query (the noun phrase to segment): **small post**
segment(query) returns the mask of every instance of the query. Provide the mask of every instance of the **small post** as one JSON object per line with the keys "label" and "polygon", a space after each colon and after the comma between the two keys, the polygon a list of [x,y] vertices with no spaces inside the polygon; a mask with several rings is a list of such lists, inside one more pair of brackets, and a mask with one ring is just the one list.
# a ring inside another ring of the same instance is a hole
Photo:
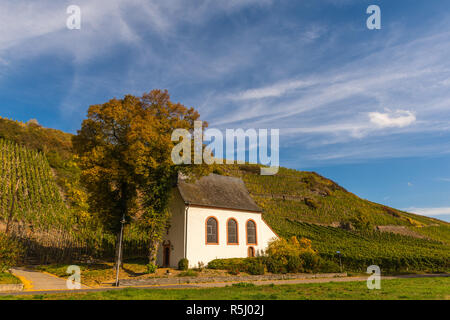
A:
{"label": "small post", "polygon": [[340,251],[336,251],[336,253],[337,253],[339,257],[340,267],[340,271],[342,274],[343,270],[342,267],[341,252]]}
{"label": "small post", "polygon": [[126,222],[125,218],[125,214],[124,214],[121,221],[121,228],[119,240],[119,248],[116,266],[116,277],[115,286],[118,287],[119,285],[119,274],[122,257],[122,248],[123,234],[123,230],[125,222]]}

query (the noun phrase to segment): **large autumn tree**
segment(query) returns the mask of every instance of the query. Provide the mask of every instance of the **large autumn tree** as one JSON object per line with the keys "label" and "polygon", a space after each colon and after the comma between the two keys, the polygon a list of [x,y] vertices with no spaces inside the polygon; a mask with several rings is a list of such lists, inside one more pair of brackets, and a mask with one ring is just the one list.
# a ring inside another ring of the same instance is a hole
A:
{"label": "large autumn tree", "polygon": [[127,222],[134,220],[148,236],[150,242],[149,251],[149,263],[155,263],[158,245],[161,240],[169,219],[168,207],[171,191],[180,172],[196,177],[208,173],[208,168],[202,165],[176,165],[172,162],[171,155],[172,150],[177,141],[173,142],[171,138],[174,129],[186,129],[191,132],[194,130],[194,121],[199,119],[199,113],[192,108],[188,108],[179,103],[173,103],[167,91],[154,90],[139,97],[128,95],[121,99],[113,99],[103,104],[90,106],[87,117],[83,122],[81,129],[73,139],[73,145],[79,159],[79,164],[82,170],[82,179],[88,192],[90,209],[110,232],[119,234],[123,215]]}

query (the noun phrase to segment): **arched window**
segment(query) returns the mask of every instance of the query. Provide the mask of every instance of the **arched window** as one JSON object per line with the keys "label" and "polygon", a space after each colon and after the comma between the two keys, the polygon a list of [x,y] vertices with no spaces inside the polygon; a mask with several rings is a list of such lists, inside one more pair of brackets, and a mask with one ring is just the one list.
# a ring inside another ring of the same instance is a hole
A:
{"label": "arched window", "polygon": [[255,251],[254,247],[248,247],[248,257],[255,257]]}
{"label": "arched window", "polygon": [[246,226],[247,240],[247,244],[257,244],[257,236],[256,223],[252,220],[248,220]]}
{"label": "arched window", "polygon": [[206,221],[206,243],[209,244],[218,244],[218,223],[217,219],[213,217],[209,217]]}
{"label": "arched window", "polygon": [[232,218],[230,218],[227,223],[227,243],[230,244],[238,244],[238,225],[236,220]]}

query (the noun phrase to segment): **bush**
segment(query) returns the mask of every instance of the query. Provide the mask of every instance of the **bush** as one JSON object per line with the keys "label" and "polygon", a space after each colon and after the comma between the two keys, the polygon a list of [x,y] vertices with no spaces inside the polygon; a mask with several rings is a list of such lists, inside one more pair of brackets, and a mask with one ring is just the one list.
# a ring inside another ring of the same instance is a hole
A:
{"label": "bush", "polygon": [[185,271],[179,274],[178,277],[195,277],[199,275],[198,273],[192,270],[189,270]]}
{"label": "bush", "polygon": [[255,284],[246,282],[239,282],[241,283],[236,283],[232,284],[232,287],[246,288],[251,287],[255,287]]}
{"label": "bush", "polygon": [[289,241],[285,239],[279,239],[270,243],[267,252],[268,256],[266,260],[266,264],[269,271],[273,273],[284,273],[291,272],[295,273],[300,272],[313,272],[318,269],[319,261],[319,257],[316,251],[312,250],[311,241],[305,238],[299,240],[295,237],[292,237]]}
{"label": "bush", "polygon": [[240,273],[239,268],[235,266],[233,266],[228,272],[229,274],[234,275],[239,275]]}
{"label": "bush", "polygon": [[309,252],[305,252],[300,254],[300,257],[303,261],[303,268],[305,272],[317,272],[319,267],[320,261],[320,259],[318,255],[314,253]]}
{"label": "bush", "polygon": [[208,269],[225,270],[229,270],[236,269],[242,272],[244,272],[245,266],[245,260],[249,258],[231,258],[229,259],[215,259],[209,262],[207,267]]}
{"label": "bush", "polygon": [[286,264],[282,261],[276,257],[272,256],[269,256],[266,260],[266,265],[269,272],[274,273],[287,273],[287,271]]}
{"label": "bush", "polygon": [[252,275],[263,275],[265,272],[265,266],[262,260],[262,259],[257,258],[249,261],[248,260],[247,268],[246,268],[248,273]]}
{"label": "bush", "polygon": [[296,273],[303,272],[303,266],[304,262],[300,257],[296,255],[293,255],[288,257],[287,267],[287,271],[291,273]]}
{"label": "bush", "polygon": [[151,263],[146,265],[147,271],[148,274],[152,274],[156,272],[157,268],[158,267],[154,264]]}
{"label": "bush", "polygon": [[0,234],[0,272],[3,272],[16,265],[21,261],[24,251],[23,247],[16,241],[4,234]]}
{"label": "bush", "polygon": [[189,266],[189,262],[188,259],[184,258],[180,259],[180,260],[178,264],[178,269],[181,270],[185,271],[188,270]]}
{"label": "bush", "polygon": [[237,275],[242,272],[248,273],[254,275],[261,275],[265,273],[265,266],[264,259],[260,257],[253,257],[249,258],[241,258],[219,259],[215,259],[208,263],[208,269],[228,270],[230,274]]}
{"label": "bush", "polygon": [[318,266],[319,272],[326,273],[336,273],[340,272],[340,268],[339,264],[333,261],[321,258],[319,262],[319,268]]}

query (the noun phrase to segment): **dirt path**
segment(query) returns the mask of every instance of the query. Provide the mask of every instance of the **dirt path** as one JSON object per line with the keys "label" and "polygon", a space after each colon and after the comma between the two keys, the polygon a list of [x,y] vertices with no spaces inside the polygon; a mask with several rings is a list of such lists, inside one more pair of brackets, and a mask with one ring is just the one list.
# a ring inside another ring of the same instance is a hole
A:
{"label": "dirt path", "polygon": [[[31,270],[23,268],[12,268],[11,271],[15,276],[19,277],[24,284],[24,291],[36,291],[59,290],[68,290],[66,280],[50,274]],[[90,287],[82,285],[82,289],[86,289]]]}

